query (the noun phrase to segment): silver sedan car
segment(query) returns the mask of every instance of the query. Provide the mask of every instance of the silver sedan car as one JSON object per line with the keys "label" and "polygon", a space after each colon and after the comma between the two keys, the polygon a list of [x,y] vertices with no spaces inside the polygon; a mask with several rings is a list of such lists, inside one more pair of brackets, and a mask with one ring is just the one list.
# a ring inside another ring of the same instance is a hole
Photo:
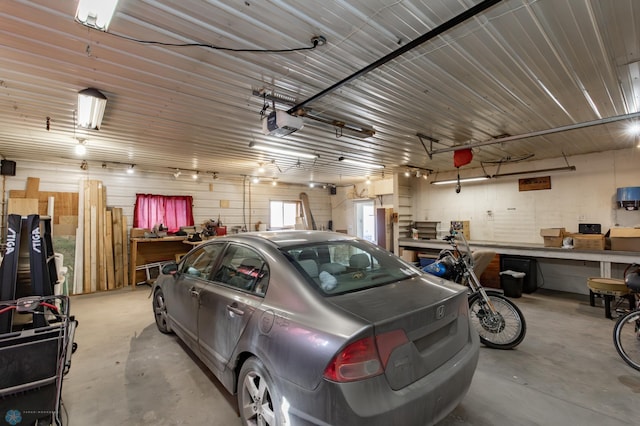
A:
{"label": "silver sedan car", "polygon": [[430,425],[436,423],[453,410],[466,394],[476,367],[479,351],[479,339],[469,322],[466,289],[451,282],[426,274],[400,258],[366,241],[338,233],[319,231],[277,231],[233,235],[210,240],[196,247],[178,263],[166,264],[153,289],[153,308],[158,329],[165,333],[174,332],[202,360],[230,393],[236,394],[242,425]]}

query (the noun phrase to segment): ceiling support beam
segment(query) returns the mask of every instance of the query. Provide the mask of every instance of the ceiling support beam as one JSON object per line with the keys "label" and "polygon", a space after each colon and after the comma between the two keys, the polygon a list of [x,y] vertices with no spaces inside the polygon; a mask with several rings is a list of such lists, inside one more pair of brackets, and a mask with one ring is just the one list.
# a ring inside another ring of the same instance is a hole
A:
{"label": "ceiling support beam", "polygon": [[287,112],[294,115],[300,110],[304,110],[307,105],[331,93],[337,89],[379,67],[409,51],[458,25],[502,1],[503,0],[485,0],[466,10],[462,13],[408,43],[358,71],[308,99],[290,108]]}
{"label": "ceiling support beam", "polygon": [[491,139],[490,140],[466,144],[459,145],[433,150],[428,153],[430,158],[435,154],[445,153],[467,148],[473,148],[515,141],[533,137],[541,136],[589,127],[621,121],[638,118],[640,117],[640,112],[616,116],[590,121],[563,126],[517,135]]}

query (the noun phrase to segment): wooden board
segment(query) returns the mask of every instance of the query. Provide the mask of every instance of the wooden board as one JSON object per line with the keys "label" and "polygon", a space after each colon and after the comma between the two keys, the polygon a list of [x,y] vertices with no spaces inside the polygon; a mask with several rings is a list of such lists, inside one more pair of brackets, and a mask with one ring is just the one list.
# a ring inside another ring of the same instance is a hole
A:
{"label": "wooden board", "polygon": [[123,213],[122,218],[122,230],[123,252],[123,281],[124,285],[127,285],[129,281],[129,253],[128,247],[129,249],[129,243],[127,225],[127,218]]}
{"label": "wooden board", "polygon": [[25,198],[38,198],[39,194],[39,188],[40,178],[29,177],[27,178],[26,193]]}
{"label": "wooden board", "polygon": [[104,290],[108,289],[107,282],[106,252],[106,233],[105,220],[106,198],[106,190],[101,181],[98,181],[98,210],[99,214],[98,218],[99,224],[99,230],[102,230],[98,237],[98,241],[100,253],[99,258],[101,261],[99,265],[99,278],[102,282],[102,287],[100,288]]}
{"label": "wooden board", "polygon": [[84,254],[83,261],[83,293],[87,293],[91,292],[91,259],[92,261],[91,252],[91,220],[90,197],[90,185],[88,180],[85,180],[83,184],[83,209],[84,213],[83,228],[83,233],[84,237],[83,244],[83,250]]}
{"label": "wooden board", "polygon": [[61,224],[54,224],[53,227],[53,234],[57,236],[71,236],[76,235],[77,225]]}
{"label": "wooden board", "polygon": [[7,214],[16,214],[24,216],[31,214],[38,214],[38,199],[16,198],[9,198],[8,203]]}
{"label": "wooden board", "polygon": [[547,190],[551,188],[551,179],[549,175],[544,177],[539,177],[527,178],[519,179],[519,191]]}
{"label": "wooden board", "polygon": [[58,216],[58,223],[62,225],[72,225],[77,227],[78,225],[78,217],[77,215],[73,216],[69,215],[61,215],[63,216]]}
{"label": "wooden board", "polygon": [[91,234],[90,245],[90,277],[91,291],[94,292],[99,289],[98,278],[98,263],[99,258],[98,254],[97,233],[98,233],[97,224],[97,210],[95,206],[91,205],[89,211],[90,209],[90,230]]}
{"label": "wooden board", "polygon": [[104,237],[104,248],[105,266],[107,277],[106,284],[107,282],[107,289],[111,290],[116,288],[115,283],[114,263],[113,240],[113,225],[112,212],[107,209],[104,213],[105,216],[104,221],[105,236]]}
{"label": "wooden board", "polygon": [[120,288],[124,286],[124,270],[123,247],[122,216],[122,208],[112,208],[113,242],[114,265],[115,287]]}
{"label": "wooden board", "polygon": [[[38,201],[38,208],[37,213],[41,215],[48,215],[48,201],[49,197],[54,197],[54,224],[60,223],[59,221],[59,217],[64,216],[78,216],[78,207],[79,194],[76,192],[52,192],[40,191],[35,197]],[[9,190],[9,198],[26,198],[26,190]]]}

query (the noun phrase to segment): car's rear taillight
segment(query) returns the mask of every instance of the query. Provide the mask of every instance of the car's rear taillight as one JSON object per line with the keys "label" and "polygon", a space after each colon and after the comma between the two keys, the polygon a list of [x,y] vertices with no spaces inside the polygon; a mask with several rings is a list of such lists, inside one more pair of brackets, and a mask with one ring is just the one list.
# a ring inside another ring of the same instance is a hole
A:
{"label": "car's rear taillight", "polygon": [[371,337],[367,337],[354,342],[350,344],[334,357],[325,370],[324,377],[330,380],[338,382],[348,382],[366,379],[383,373],[387,362],[393,350],[397,347],[408,342],[406,335],[402,330],[398,330]]}
{"label": "car's rear taillight", "polygon": [[404,331],[402,330],[397,330],[385,333],[376,336],[376,342],[378,347],[378,351],[384,368],[386,369],[387,363],[394,349],[405,344],[409,341]]}

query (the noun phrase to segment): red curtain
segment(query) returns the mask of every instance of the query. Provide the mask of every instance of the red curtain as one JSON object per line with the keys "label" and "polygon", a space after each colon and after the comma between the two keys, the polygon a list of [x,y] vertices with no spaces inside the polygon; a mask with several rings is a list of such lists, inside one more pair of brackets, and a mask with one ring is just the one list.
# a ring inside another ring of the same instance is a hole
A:
{"label": "red curtain", "polygon": [[134,210],[134,220],[133,227],[140,228],[152,228],[158,224],[162,224],[167,228],[169,232],[175,232],[179,230],[180,226],[193,226],[194,222],[192,210],[192,206],[193,200],[191,196],[166,196],[150,194],[136,194],[136,202]]}

